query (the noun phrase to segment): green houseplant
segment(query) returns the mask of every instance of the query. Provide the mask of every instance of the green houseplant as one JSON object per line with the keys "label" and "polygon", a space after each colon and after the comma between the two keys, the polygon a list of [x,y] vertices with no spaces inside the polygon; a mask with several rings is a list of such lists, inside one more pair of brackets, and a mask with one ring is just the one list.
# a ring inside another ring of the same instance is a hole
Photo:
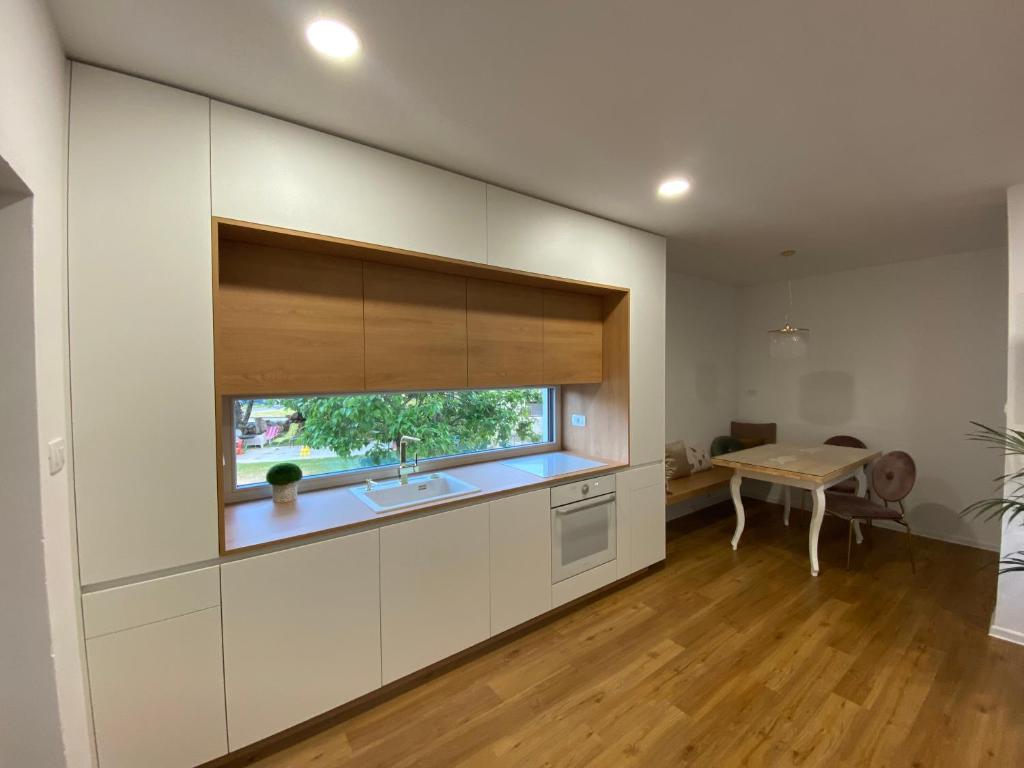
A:
{"label": "green houseplant", "polygon": [[[979,517],[988,520],[1005,517],[1008,523],[1024,517],[1024,460],[1017,460],[1016,464],[1022,468],[994,478],[1003,495],[974,502],[965,508],[961,514]],[[1024,457],[1024,431],[1007,428],[993,428],[977,422],[971,422],[976,429],[967,435],[969,440],[979,442],[992,449],[998,450],[1006,457]],[[1024,549],[1010,554],[1000,561],[1000,573],[1024,571]]]}
{"label": "green houseplant", "polygon": [[273,488],[273,498],[275,503],[291,503],[296,500],[297,492],[297,485],[303,474],[301,468],[293,463],[277,463],[267,471],[266,480]]}

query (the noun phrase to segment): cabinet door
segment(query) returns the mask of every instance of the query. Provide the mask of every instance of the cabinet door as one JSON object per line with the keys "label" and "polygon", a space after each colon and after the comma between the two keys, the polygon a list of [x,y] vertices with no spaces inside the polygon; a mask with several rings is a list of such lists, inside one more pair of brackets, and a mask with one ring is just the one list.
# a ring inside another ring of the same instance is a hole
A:
{"label": "cabinet door", "polygon": [[329,255],[307,253],[232,241],[220,242],[215,327],[217,389],[220,394],[247,395],[362,391],[364,350],[362,262]]}
{"label": "cabinet door", "polygon": [[222,572],[225,672],[230,749],[237,749],[341,705],[380,686],[379,533],[375,530],[224,564]]}
{"label": "cabinet door", "polygon": [[532,492],[490,502],[491,635],[495,635],[548,611],[552,606],[551,561],[551,525],[550,494],[547,489]]}
{"label": "cabinet door", "polygon": [[104,768],[191,768],[228,752],[225,725],[220,608],[212,607],[169,619],[91,638],[86,641],[92,704],[99,764]]}
{"label": "cabinet door", "polygon": [[603,310],[601,297],[596,295],[549,291],[544,293],[543,350],[544,383],[553,384],[600,383],[603,377]]}
{"label": "cabinet door", "polygon": [[663,464],[658,464],[630,470],[617,475],[619,523],[627,532],[620,532],[618,540],[620,564],[618,576],[622,577],[665,559],[666,555],[666,524],[664,478]]}
{"label": "cabinet door", "polygon": [[487,504],[479,504],[391,525],[381,530],[381,610],[383,683],[388,683],[454,654],[486,639],[490,633],[489,602],[489,517]]}
{"label": "cabinet door", "polygon": [[70,113],[68,240],[70,346],[77,518],[81,582],[90,584],[211,559],[218,555],[213,370],[211,246],[209,179],[209,101],[203,97],[77,63],[73,67]]}
{"label": "cabinet door", "polygon": [[364,267],[365,382],[367,391],[411,389],[442,389],[467,387],[466,302],[466,279],[462,277],[385,265],[366,263]]}
{"label": "cabinet door", "polygon": [[545,384],[543,365],[543,297],[540,289],[488,280],[469,279],[467,283],[468,383],[470,387],[503,387]]}
{"label": "cabinet door", "polygon": [[423,252],[467,261],[486,263],[486,185],[475,180],[330,135],[214,101],[212,108],[213,213],[217,216]]}

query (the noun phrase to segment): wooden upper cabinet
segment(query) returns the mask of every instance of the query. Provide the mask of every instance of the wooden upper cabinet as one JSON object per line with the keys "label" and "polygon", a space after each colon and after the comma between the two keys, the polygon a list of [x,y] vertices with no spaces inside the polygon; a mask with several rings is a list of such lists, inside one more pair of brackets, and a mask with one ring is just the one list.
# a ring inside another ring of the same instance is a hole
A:
{"label": "wooden upper cabinet", "polygon": [[470,387],[505,387],[544,384],[543,353],[543,293],[540,289],[489,280],[469,279],[467,283],[468,383]]}
{"label": "wooden upper cabinet", "polygon": [[368,391],[465,388],[467,384],[466,277],[379,264],[364,263],[365,386]]}
{"label": "wooden upper cabinet", "polygon": [[543,374],[545,384],[600,383],[603,376],[603,318],[602,297],[597,295],[554,291],[545,291],[543,295]]}
{"label": "wooden upper cabinet", "polygon": [[217,392],[236,395],[322,393],[357,391],[364,389],[362,262],[337,257],[222,240],[219,250],[219,285],[215,317]]}

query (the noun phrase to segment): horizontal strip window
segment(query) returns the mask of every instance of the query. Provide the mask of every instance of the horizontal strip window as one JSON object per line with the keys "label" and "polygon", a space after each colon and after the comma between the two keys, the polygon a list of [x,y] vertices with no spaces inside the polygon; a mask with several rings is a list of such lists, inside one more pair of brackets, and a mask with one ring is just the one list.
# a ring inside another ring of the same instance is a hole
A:
{"label": "horizontal strip window", "polygon": [[339,394],[224,399],[223,457],[225,501],[232,502],[270,496],[266,475],[271,466],[281,463],[294,463],[303,470],[302,488],[309,490],[397,476],[400,439],[415,438],[409,443],[407,460],[417,460],[422,471],[560,449],[558,388],[529,388]]}

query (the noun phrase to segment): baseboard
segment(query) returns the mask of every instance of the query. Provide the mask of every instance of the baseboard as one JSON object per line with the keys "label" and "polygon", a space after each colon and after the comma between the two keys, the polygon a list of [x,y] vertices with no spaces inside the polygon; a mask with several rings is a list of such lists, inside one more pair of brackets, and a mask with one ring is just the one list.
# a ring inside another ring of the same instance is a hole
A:
{"label": "baseboard", "polygon": [[1024,632],[1018,631],[996,626],[991,624],[989,634],[992,637],[1019,645],[1024,645]]}

